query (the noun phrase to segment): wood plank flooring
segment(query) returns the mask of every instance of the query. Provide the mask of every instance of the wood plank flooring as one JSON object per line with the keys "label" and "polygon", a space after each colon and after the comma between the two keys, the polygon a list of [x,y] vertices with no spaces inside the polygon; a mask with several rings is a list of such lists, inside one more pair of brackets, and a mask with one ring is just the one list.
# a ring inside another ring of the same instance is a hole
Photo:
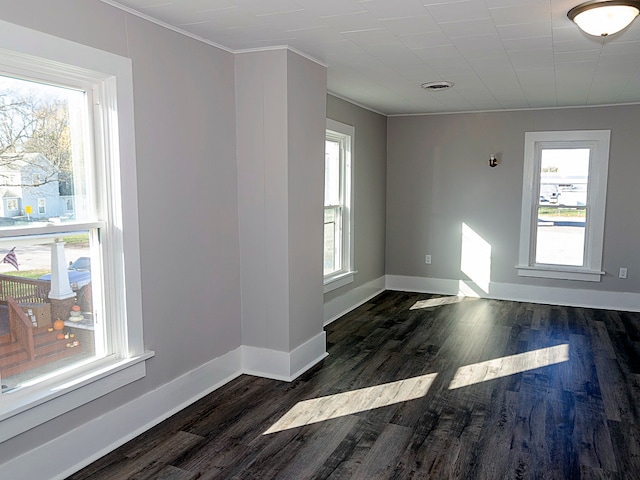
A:
{"label": "wood plank flooring", "polygon": [[69,478],[73,480],[166,479],[474,479],[640,479],[640,314],[634,313],[386,291],[327,327],[328,357],[294,382],[288,383],[243,375]]}

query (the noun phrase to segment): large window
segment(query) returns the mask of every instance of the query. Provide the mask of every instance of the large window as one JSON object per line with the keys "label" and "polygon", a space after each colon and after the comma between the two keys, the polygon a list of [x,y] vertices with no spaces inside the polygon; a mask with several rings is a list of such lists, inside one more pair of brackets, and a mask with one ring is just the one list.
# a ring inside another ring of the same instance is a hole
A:
{"label": "large window", "polygon": [[525,161],[520,249],[518,271],[520,276],[528,276],[590,281],[599,281],[601,277],[604,224],[610,131],[567,131],[563,132],[532,132],[525,135]]}
{"label": "large window", "polygon": [[144,359],[151,355],[143,350],[140,289],[131,62],[127,59],[0,21],[0,196],[10,197],[0,218],[0,442],[144,376]]}
{"label": "large window", "polygon": [[327,124],[325,148],[325,183],[324,206],[324,276],[325,292],[329,291],[352,282],[354,277],[353,260],[353,227],[352,196],[352,149],[354,133],[353,127],[328,119]]}

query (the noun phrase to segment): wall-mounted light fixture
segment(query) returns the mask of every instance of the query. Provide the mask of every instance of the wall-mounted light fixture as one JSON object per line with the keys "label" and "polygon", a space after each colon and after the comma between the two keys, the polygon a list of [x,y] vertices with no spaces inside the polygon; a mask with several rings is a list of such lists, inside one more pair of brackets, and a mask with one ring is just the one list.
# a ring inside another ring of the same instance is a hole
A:
{"label": "wall-mounted light fixture", "polygon": [[597,0],[587,2],[579,5],[571,9],[567,14],[568,18],[576,23],[580,29],[591,35],[598,36],[606,36],[617,33],[627,27],[635,18],[640,12],[640,0]]}
{"label": "wall-mounted light fixture", "polygon": [[498,164],[498,160],[495,154],[491,154],[488,163],[491,168],[492,166],[492,168],[497,166]]}

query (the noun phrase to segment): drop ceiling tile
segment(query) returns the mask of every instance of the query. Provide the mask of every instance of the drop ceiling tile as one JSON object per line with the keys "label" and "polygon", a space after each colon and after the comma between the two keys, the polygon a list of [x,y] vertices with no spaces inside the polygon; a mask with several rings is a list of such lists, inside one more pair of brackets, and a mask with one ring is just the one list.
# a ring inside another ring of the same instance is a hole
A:
{"label": "drop ceiling tile", "polygon": [[445,62],[438,62],[438,64],[432,67],[442,76],[447,78],[451,77],[455,75],[477,73],[469,63],[463,58],[455,58],[451,61]]}
{"label": "drop ceiling tile", "polygon": [[602,42],[597,38],[588,36],[580,31],[574,24],[568,26],[560,28],[552,28],[552,34],[555,42],[583,41],[588,41],[590,43],[596,44],[601,46]]}
{"label": "drop ceiling tile", "polygon": [[598,61],[601,52],[598,50],[586,50],[578,52],[554,52],[554,61],[556,64],[565,63],[569,63],[589,61]]}
{"label": "drop ceiling tile", "polygon": [[573,41],[558,41],[554,42],[554,52],[576,52],[588,50],[592,50],[601,48],[601,44],[597,42],[588,41],[582,40],[577,40]]}
{"label": "drop ceiling tile", "polygon": [[451,42],[447,36],[440,31],[439,31],[425,33],[404,35],[397,35],[398,40],[409,48],[413,49],[430,48],[447,45],[451,45]]}
{"label": "drop ceiling tile", "polygon": [[393,66],[412,65],[421,62],[420,58],[408,48],[401,44],[390,44],[388,45],[364,46],[363,49],[380,60],[384,64]]}
{"label": "drop ceiling tile", "polygon": [[432,67],[422,62],[418,61],[412,65],[408,65],[398,70],[398,75],[406,80],[415,84],[420,85],[433,79],[442,80],[438,75],[438,72]]}
{"label": "drop ceiling tile", "polygon": [[530,3],[532,0],[486,0],[487,7],[491,9],[494,8],[507,7],[511,7]]}
{"label": "drop ceiling tile", "polygon": [[237,5],[230,0],[180,0],[182,1],[173,3],[177,3],[186,10],[197,12],[205,10],[211,10],[227,8],[233,7]]}
{"label": "drop ceiling tile", "polygon": [[462,58],[460,53],[455,46],[450,44],[451,45],[446,45],[434,47],[430,47],[417,49],[413,49],[413,51],[418,57],[422,59],[428,63],[436,62],[443,59],[452,58]]}
{"label": "drop ceiling tile", "polygon": [[548,0],[538,0],[512,6],[492,8],[489,10],[491,17],[497,26],[521,24],[525,22],[533,23],[534,22],[548,22],[551,12]]}
{"label": "drop ceiling tile", "polygon": [[295,0],[296,3],[306,10],[318,16],[324,16],[341,15],[365,11],[361,4],[355,0],[324,0],[320,1],[316,0]]}
{"label": "drop ceiling tile", "polygon": [[380,21],[385,27],[395,34],[400,35],[420,34],[430,32],[439,32],[440,28],[433,18],[425,13],[425,15],[409,17],[382,19]]}
{"label": "drop ceiling tile", "polygon": [[543,69],[529,69],[516,71],[520,85],[525,86],[525,85],[529,88],[534,87],[537,85],[553,86],[555,82],[555,72],[553,68],[545,68]]}
{"label": "drop ceiling tile", "polygon": [[501,39],[506,40],[518,39],[536,37],[543,37],[547,36],[551,37],[552,33],[552,30],[548,22],[534,22],[536,23],[531,23],[508,25],[498,26],[496,27]]}
{"label": "drop ceiling tile", "polygon": [[124,0],[119,3],[141,11],[142,10],[155,7],[161,5],[166,5],[175,2],[170,2],[159,0]]}
{"label": "drop ceiling tile", "polygon": [[550,53],[552,52],[553,45],[551,36],[547,36],[545,37],[533,37],[517,39],[504,40],[505,50],[510,53],[519,52],[526,52],[530,51]]}
{"label": "drop ceiling tile", "polygon": [[474,53],[478,51],[493,50],[499,50],[504,52],[504,46],[497,33],[497,32],[485,35],[472,37],[461,37],[453,38],[452,42],[465,56],[468,51]]}
{"label": "drop ceiling tile", "polygon": [[298,10],[268,14],[263,14],[255,16],[255,18],[260,20],[272,27],[285,31],[289,31],[291,25],[295,25],[295,29],[318,27],[325,26],[317,17],[302,9]]}
{"label": "drop ceiling tile", "polygon": [[542,52],[529,52],[531,53],[517,52],[510,56],[513,67],[517,72],[531,70],[538,70],[542,68],[553,68],[554,63],[553,60],[553,55],[550,50],[548,53]]}
{"label": "drop ceiling tile", "polygon": [[489,11],[485,4],[484,0],[469,0],[442,2],[435,1],[431,3],[427,0],[423,0],[424,4],[428,11],[438,23],[466,21],[491,18]]}
{"label": "drop ceiling tile", "polygon": [[484,71],[491,72],[495,71],[512,70],[512,65],[511,60],[507,53],[503,52],[501,55],[497,55],[493,57],[487,58],[468,57],[467,60],[473,67],[477,71]]}
{"label": "drop ceiling tile", "polygon": [[490,18],[476,20],[445,23],[441,24],[442,31],[450,38],[478,37],[497,32],[491,19]]}
{"label": "drop ceiling tile", "polygon": [[385,28],[378,28],[380,29],[375,29],[356,31],[349,31],[341,32],[344,37],[360,45],[365,46],[391,44],[400,43],[394,35]]}
{"label": "drop ceiling tile", "polygon": [[365,11],[359,12],[341,15],[336,15],[320,17],[319,21],[341,32],[343,31],[366,30],[379,28],[383,28],[384,26],[376,17]]}
{"label": "drop ceiling tile", "polygon": [[387,0],[362,0],[359,2],[361,7],[374,14],[380,19],[386,19],[419,16],[426,15],[427,11],[422,4],[421,0],[395,0],[391,1]]}
{"label": "drop ceiling tile", "polygon": [[609,71],[621,71],[626,73],[631,72],[636,72],[640,70],[640,52],[635,52],[633,53],[618,55],[601,55],[597,60],[597,66],[598,70]]}
{"label": "drop ceiling tile", "polygon": [[616,55],[621,54],[640,53],[640,41],[636,41],[632,42],[624,42],[606,43],[603,45],[602,52],[603,55]]}
{"label": "drop ceiling tile", "polygon": [[295,0],[270,0],[266,2],[263,0],[229,0],[234,4],[244,9],[252,14],[256,15],[276,13],[303,9]]}

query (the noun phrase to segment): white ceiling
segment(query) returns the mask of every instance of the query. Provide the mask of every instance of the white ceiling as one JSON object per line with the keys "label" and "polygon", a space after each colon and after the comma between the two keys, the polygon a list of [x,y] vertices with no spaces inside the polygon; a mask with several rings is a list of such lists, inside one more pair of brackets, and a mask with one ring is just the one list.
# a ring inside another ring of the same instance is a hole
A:
{"label": "white ceiling", "polygon": [[[233,51],[288,45],[328,65],[328,89],[332,93],[384,114],[427,113],[578,106],[640,102],[640,18],[623,32],[604,38],[591,37],[583,33],[567,18],[566,12],[582,0],[172,0],[102,0],[141,14]],[[421,88],[422,83],[443,80],[455,82],[453,89],[431,93]]]}

